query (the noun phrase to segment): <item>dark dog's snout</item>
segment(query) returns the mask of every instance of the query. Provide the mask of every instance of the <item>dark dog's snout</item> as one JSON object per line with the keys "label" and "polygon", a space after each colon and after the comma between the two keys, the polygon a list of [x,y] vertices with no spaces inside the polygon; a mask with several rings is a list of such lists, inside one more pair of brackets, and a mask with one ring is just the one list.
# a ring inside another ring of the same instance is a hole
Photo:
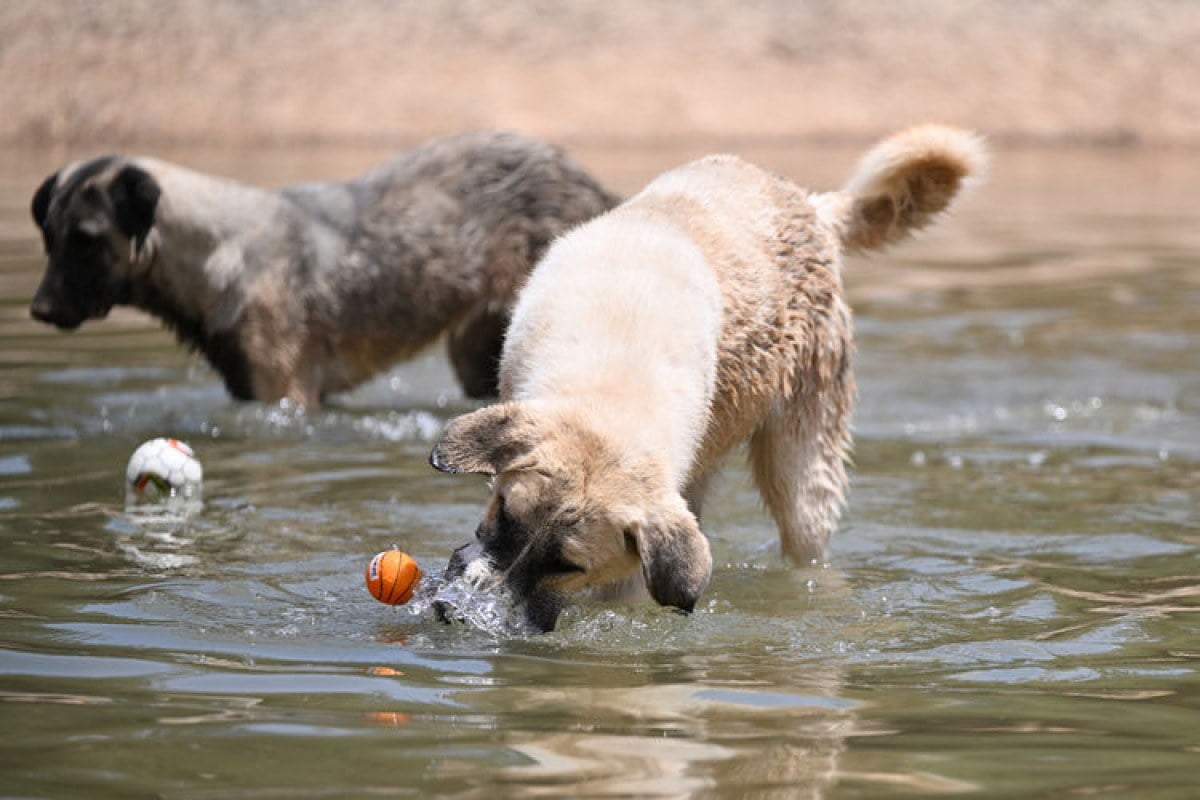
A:
{"label": "dark dog's snout", "polygon": [[53,309],[51,304],[47,298],[35,297],[30,305],[30,314],[32,318],[40,322],[53,324]]}
{"label": "dark dog's snout", "polygon": [[77,307],[77,302],[63,302],[71,296],[65,289],[63,273],[50,264],[30,303],[29,310],[32,318],[40,322],[53,325],[62,330],[73,330],[82,324],[87,314]]}
{"label": "dark dog's snout", "polygon": [[80,327],[86,317],[85,314],[62,309],[47,297],[37,295],[31,303],[29,308],[31,317],[40,322],[53,325],[60,329],[66,331],[74,330]]}
{"label": "dark dog's snout", "polygon": [[31,317],[40,322],[53,325],[63,330],[72,329],[78,327],[79,323],[72,320],[65,319],[61,311],[49,296],[38,294],[31,302],[29,309]]}

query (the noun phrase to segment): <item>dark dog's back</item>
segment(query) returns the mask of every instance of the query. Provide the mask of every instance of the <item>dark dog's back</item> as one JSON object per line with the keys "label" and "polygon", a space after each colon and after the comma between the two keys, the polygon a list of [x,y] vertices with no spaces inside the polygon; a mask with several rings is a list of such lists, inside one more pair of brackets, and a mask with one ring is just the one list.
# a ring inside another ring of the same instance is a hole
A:
{"label": "dark dog's back", "polygon": [[[468,395],[495,396],[501,345],[510,310],[524,279],[554,237],[614,206],[618,200],[556,147],[509,133],[466,134],[439,140],[323,194],[319,208],[321,219],[352,220],[347,251],[328,279],[338,288],[334,295],[345,299],[332,335],[344,349],[380,336],[406,342],[405,358],[446,331],[453,366]],[[381,282],[357,265],[365,262],[381,265],[400,279]],[[347,195],[353,199],[357,212],[346,215]]]}

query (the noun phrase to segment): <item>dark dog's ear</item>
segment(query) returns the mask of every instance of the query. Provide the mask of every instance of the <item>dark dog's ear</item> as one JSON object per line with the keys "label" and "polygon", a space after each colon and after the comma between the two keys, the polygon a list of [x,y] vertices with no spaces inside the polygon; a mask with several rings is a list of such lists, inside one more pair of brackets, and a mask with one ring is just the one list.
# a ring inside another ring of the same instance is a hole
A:
{"label": "dark dog's ear", "polygon": [[114,210],[117,225],[125,235],[135,240],[137,250],[140,251],[154,222],[155,213],[161,193],[161,189],[157,181],[147,172],[135,166],[125,166],[114,178],[109,188],[109,194]]}
{"label": "dark dog's ear", "polygon": [[646,586],[653,599],[660,604],[691,612],[707,585],[711,574],[712,562],[710,549],[694,515],[689,511],[681,498],[675,498],[652,509],[644,519],[625,525],[625,537],[640,558]]}
{"label": "dark dog's ear", "polygon": [[31,212],[34,220],[39,228],[43,228],[48,214],[50,202],[58,179],[58,173],[56,172],[46,178],[36,191],[31,202]]}
{"label": "dark dog's ear", "polygon": [[508,469],[519,459],[532,451],[536,443],[535,427],[527,410],[515,403],[505,403],[487,407],[452,420],[431,452],[430,464],[439,471],[453,473],[469,473],[495,475]]}

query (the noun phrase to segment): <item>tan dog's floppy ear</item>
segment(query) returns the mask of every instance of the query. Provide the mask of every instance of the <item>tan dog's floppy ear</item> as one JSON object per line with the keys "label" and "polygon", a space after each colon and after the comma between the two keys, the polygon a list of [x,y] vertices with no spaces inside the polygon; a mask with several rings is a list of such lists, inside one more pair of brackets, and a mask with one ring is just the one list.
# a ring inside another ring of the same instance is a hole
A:
{"label": "tan dog's floppy ear", "polygon": [[664,503],[649,512],[644,519],[627,525],[625,529],[626,538],[631,542],[641,560],[644,579],[650,595],[660,604],[691,612],[707,585],[711,574],[712,560],[708,541],[701,532],[697,520],[680,497],[671,502]]}
{"label": "tan dog's floppy ear", "polygon": [[526,410],[514,402],[487,407],[452,420],[431,452],[430,463],[437,470],[450,473],[469,473],[495,475],[502,472],[533,449],[535,442],[534,427]]}

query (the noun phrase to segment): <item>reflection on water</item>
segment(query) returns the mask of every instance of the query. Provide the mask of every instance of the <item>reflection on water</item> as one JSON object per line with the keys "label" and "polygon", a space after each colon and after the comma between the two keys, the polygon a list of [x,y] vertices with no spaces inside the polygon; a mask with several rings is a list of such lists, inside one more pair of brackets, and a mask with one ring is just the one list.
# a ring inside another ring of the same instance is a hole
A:
{"label": "reflection on water", "polygon": [[[366,559],[395,543],[435,573],[474,526],[486,492],[481,481],[447,479],[426,467],[427,450],[446,418],[469,408],[436,351],[317,412],[230,403],[208,367],[179,351],[159,327],[128,311],[69,336],[32,325],[24,309],[41,265],[26,207],[32,187],[62,159],[48,154],[0,154],[0,705],[6,716],[0,774],[6,793],[20,796],[333,797],[374,795],[892,797],[898,795],[1187,797],[1200,767],[1197,664],[1200,432],[1200,236],[1191,156],[1095,152],[1004,153],[966,211],[925,239],[849,270],[859,338],[856,472],[848,514],[825,567],[796,570],[779,565],[774,534],[739,464],[717,486],[705,521],[716,563],[711,590],[690,619],[649,607],[572,606],[554,634],[531,639],[478,625],[439,626],[422,603],[394,609],[376,603],[361,586]],[[163,433],[187,438],[205,465],[205,508],[191,517],[132,514],[123,509],[123,465],[138,442]],[[169,158],[265,183],[353,174],[385,154],[354,150],[293,154],[166,153]],[[579,154],[621,191],[696,152],[639,149]],[[746,155],[823,188],[835,184],[856,154],[775,147]]]}

